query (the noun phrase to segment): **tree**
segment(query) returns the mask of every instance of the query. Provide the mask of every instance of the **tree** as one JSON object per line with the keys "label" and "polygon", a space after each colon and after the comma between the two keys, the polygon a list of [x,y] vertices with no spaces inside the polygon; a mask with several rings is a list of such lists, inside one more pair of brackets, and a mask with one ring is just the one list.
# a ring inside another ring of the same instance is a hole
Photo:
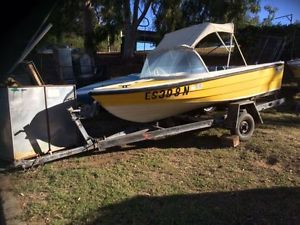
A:
{"label": "tree", "polygon": [[50,34],[55,35],[55,36],[59,42],[61,41],[64,33],[75,33],[78,35],[83,35],[83,12],[84,2],[81,0],[62,0],[64,1],[59,1],[52,13],[49,19],[49,20],[53,25],[52,29],[50,30]]}
{"label": "tree", "polygon": [[99,18],[101,26],[100,29],[103,28],[107,32],[102,32],[102,36],[105,34],[113,36],[117,31],[122,30],[124,36],[123,43],[123,57],[128,58],[133,57],[134,53],[138,27],[141,23],[144,18],[150,7],[156,0],[108,0],[95,0],[94,3],[100,14]]}
{"label": "tree", "polygon": [[155,16],[155,24],[156,30],[162,34],[184,27],[206,21],[221,23],[226,22],[233,22],[239,26],[258,23],[259,0],[83,0],[64,0],[62,5],[53,17],[55,22],[55,32],[58,37],[64,32],[72,31],[77,34],[85,37],[85,48],[90,54],[95,48],[96,42],[107,41],[113,43],[116,37],[122,30],[123,36],[123,57],[128,58],[132,57],[134,53],[138,28],[150,8]]}
{"label": "tree", "polygon": [[[152,7],[153,12],[156,17],[155,25],[157,29],[162,33],[170,32],[176,29],[194,24],[201,23],[207,21],[220,23],[229,22],[234,22],[238,26],[243,26],[248,24],[258,22],[258,18],[257,13],[260,9],[259,4],[259,0],[201,0],[203,1],[195,0],[161,0],[157,7]],[[252,13],[255,16],[251,16]]]}
{"label": "tree", "polygon": [[95,52],[95,37],[94,32],[97,21],[95,17],[94,9],[92,5],[90,0],[65,0],[59,2],[56,6],[49,19],[53,26],[48,35],[48,40],[50,39],[52,43],[62,44],[67,40],[71,41],[70,40],[71,36],[73,40],[77,40],[83,41],[83,46],[86,53],[90,55],[92,59]]}
{"label": "tree", "polygon": [[153,14],[155,15],[155,26],[157,31],[161,33],[164,33],[168,31],[172,31],[184,26],[184,20],[182,20],[183,17],[182,12],[180,7],[179,7],[181,3],[181,0],[163,0],[159,2],[154,3],[152,7]]}
{"label": "tree", "polygon": [[85,5],[84,3],[83,11],[84,37],[84,46],[86,53],[93,57],[95,49],[94,34],[94,29],[95,25],[94,24],[95,16],[94,11],[92,7],[92,4],[90,0],[85,0]]}
{"label": "tree", "polygon": [[97,42],[101,42],[106,41],[108,38],[110,43],[111,44],[115,42],[115,37],[121,33],[122,29],[122,16],[120,12],[121,12],[122,6],[115,0],[95,0],[93,1],[95,12],[96,10],[96,15],[98,22],[97,26],[95,28],[95,34]]}
{"label": "tree", "polygon": [[262,24],[264,26],[270,26],[272,25],[272,21],[275,17],[275,15],[278,10],[278,8],[274,7],[273,7],[270,5],[266,5],[265,7],[264,5],[264,9],[268,12],[268,14],[267,18],[264,18]]}
{"label": "tree", "polygon": [[124,48],[123,55],[125,58],[128,57],[132,57],[134,52],[136,42],[136,38],[138,26],[139,26],[149,9],[154,0],[146,0],[140,5],[143,5],[140,15],[138,15],[140,3],[140,0],[134,0],[134,1],[133,13],[131,13],[130,6],[130,0],[123,0],[123,10],[122,14],[124,23],[124,29],[123,27],[124,35]]}

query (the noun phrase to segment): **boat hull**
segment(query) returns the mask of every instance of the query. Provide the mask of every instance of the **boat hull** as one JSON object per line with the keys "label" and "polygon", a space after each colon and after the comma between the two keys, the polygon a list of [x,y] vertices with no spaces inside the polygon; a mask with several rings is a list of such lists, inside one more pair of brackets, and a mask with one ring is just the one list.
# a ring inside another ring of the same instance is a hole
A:
{"label": "boat hull", "polygon": [[188,80],[185,82],[180,81],[167,85],[160,83],[156,86],[152,84],[145,88],[130,88],[126,91],[104,92],[92,92],[92,97],[97,101],[108,111],[112,114],[120,118],[128,121],[145,123],[162,119],[203,107],[220,103],[230,102],[250,98],[272,92],[280,89],[283,73],[283,63],[279,64],[273,64],[269,66],[260,68],[253,70],[245,70],[241,72],[228,73],[224,76],[219,76],[204,80]]}

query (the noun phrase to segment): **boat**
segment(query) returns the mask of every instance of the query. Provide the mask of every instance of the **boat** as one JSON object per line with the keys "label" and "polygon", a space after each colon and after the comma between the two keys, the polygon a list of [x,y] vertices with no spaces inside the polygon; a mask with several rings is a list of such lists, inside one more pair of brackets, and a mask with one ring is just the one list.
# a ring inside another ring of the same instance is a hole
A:
{"label": "boat", "polygon": [[289,60],[287,63],[288,66],[292,72],[293,75],[298,84],[300,85],[300,58],[296,58],[296,59]]}
{"label": "boat", "polygon": [[[246,61],[237,42],[234,32],[234,23],[221,24],[211,23],[202,23],[185,28],[166,34],[160,43],[153,51],[148,54],[143,66],[139,79],[132,81],[104,86],[93,89],[90,94],[100,105],[113,115],[122,119],[134,122],[144,123],[156,121],[170,117],[196,109],[220,104],[224,104],[244,99],[253,99],[265,95],[272,94],[281,88],[281,84],[283,75],[284,62],[282,61],[252,65],[247,65]],[[227,64],[222,66],[218,65],[211,67],[206,66],[201,57],[195,49],[198,43],[207,36],[213,34],[217,36],[228,52]],[[230,37],[230,46],[233,46],[233,40],[244,63],[242,66],[234,66],[230,65],[232,47],[227,47],[221,36],[226,34]]]}

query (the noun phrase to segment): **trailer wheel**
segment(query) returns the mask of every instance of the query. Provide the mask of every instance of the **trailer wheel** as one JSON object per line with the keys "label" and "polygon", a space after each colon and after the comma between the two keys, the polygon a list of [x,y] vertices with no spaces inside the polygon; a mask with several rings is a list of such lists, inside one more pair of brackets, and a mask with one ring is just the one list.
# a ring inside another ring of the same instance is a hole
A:
{"label": "trailer wheel", "polygon": [[237,127],[233,129],[231,129],[231,134],[233,134],[238,135],[241,141],[248,141],[251,137],[253,134],[255,127],[255,123],[253,117],[248,113],[243,113],[241,114],[240,115],[237,123]]}

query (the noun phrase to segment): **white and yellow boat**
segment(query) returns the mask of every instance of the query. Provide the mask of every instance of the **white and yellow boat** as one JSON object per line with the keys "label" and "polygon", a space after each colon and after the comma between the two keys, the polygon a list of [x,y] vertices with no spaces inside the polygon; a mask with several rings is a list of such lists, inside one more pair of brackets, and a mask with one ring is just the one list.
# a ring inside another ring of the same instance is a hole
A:
{"label": "white and yellow boat", "polygon": [[299,84],[300,86],[300,58],[296,58],[298,59],[294,59],[287,62],[287,64],[292,72],[295,79]]}
{"label": "white and yellow boat", "polygon": [[[133,81],[105,86],[93,89],[90,94],[98,102],[108,111],[112,114],[122,119],[135,122],[149,122],[162,119],[203,107],[245,99],[248,99],[259,96],[272,93],[281,88],[281,84],[283,73],[284,62],[280,61],[278,62],[255,65],[247,65],[234,36],[234,27],[233,23],[223,24],[204,23],[179,30],[165,35],[163,39],[155,50],[148,55],[140,75],[140,79]],[[195,50],[196,46],[204,37],[215,32],[228,51],[228,58],[227,65],[221,67],[207,68],[201,57]],[[230,34],[230,46],[233,46],[233,40],[234,40],[243,60],[246,65],[237,67],[230,66],[231,47],[227,48],[219,33],[224,32]]]}

